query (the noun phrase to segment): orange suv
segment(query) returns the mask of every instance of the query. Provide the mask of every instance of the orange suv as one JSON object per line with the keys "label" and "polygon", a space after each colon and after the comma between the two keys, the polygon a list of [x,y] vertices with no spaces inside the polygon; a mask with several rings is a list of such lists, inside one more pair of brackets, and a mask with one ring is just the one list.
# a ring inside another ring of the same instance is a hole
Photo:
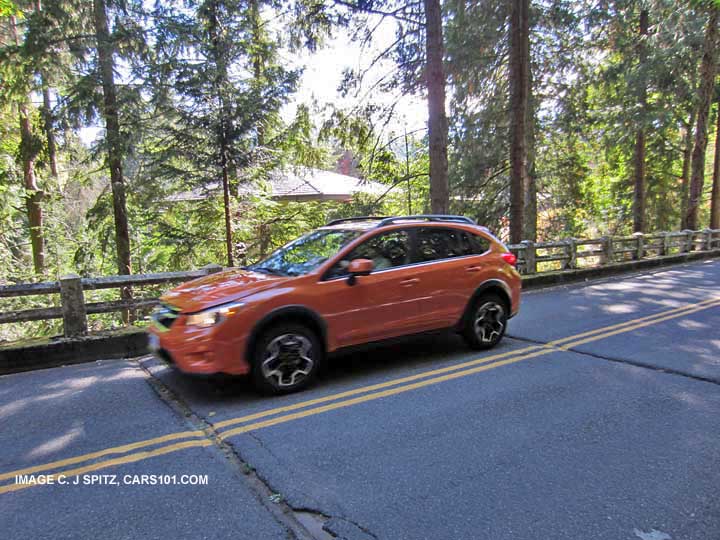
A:
{"label": "orange suv", "polygon": [[399,217],[362,217],[336,220],[293,241],[252,266],[230,269],[185,283],[164,295],[150,325],[150,348],[184,372],[198,374],[250,374],[258,388],[275,394],[299,390],[312,382],[328,354],[346,347],[412,334],[447,328],[460,332],[471,347],[482,350],[496,345],[505,333],[508,319],[518,312],[522,280],[515,268],[516,257],[486,229],[465,216],[422,215]]}

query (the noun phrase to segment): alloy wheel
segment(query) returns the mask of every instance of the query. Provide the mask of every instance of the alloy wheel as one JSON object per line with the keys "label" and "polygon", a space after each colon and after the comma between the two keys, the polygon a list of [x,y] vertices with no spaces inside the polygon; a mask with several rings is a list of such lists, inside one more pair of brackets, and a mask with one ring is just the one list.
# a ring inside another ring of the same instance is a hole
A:
{"label": "alloy wheel", "polygon": [[479,341],[483,344],[491,344],[499,340],[502,336],[505,326],[505,315],[503,306],[491,300],[480,305],[475,314],[474,327],[474,331]]}
{"label": "alloy wheel", "polygon": [[289,388],[300,384],[311,372],[315,363],[312,357],[312,342],[304,335],[288,333],[279,336],[271,340],[266,347],[264,358],[261,364],[262,376],[278,388]]}

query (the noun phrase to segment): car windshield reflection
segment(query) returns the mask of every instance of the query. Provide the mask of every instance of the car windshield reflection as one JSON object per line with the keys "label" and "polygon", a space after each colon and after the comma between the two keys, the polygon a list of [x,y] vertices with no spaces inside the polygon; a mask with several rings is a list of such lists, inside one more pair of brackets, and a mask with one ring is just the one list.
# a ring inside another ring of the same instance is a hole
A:
{"label": "car windshield reflection", "polygon": [[334,255],[344,246],[359,236],[362,231],[342,230],[317,230],[299,238],[274,252],[267,258],[247,268],[250,270],[273,275],[294,276],[304,275],[312,271]]}

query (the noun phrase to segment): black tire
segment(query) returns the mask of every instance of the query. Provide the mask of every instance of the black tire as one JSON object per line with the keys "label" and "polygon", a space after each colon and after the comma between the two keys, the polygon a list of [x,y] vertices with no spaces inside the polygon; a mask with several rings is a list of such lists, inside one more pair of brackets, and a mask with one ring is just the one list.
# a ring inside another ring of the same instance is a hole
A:
{"label": "black tire", "polygon": [[314,382],[324,360],[324,353],[320,340],[315,332],[302,324],[292,323],[280,323],[270,327],[261,334],[254,348],[253,352],[251,376],[255,387],[263,393],[278,395],[300,391]]}
{"label": "black tire", "polygon": [[507,316],[508,310],[506,302],[495,293],[482,294],[471,306],[466,314],[462,330],[462,334],[466,342],[471,348],[479,350],[489,349],[497,345],[504,335],[507,327]]}

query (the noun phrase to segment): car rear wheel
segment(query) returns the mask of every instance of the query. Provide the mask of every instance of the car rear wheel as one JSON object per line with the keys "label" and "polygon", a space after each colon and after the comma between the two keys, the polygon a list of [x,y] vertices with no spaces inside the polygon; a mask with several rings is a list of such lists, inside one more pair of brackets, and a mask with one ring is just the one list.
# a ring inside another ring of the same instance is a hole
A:
{"label": "car rear wheel", "polygon": [[493,347],[503,338],[507,325],[507,310],[505,302],[498,296],[494,294],[488,294],[482,296],[474,303],[466,317],[463,332],[463,336],[470,347],[477,349],[488,349]]}
{"label": "car rear wheel", "polygon": [[278,324],[270,328],[261,335],[254,350],[254,356],[252,366],[252,375],[255,386],[264,393],[283,394],[298,391],[310,385],[315,379],[324,356],[321,344],[315,332],[300,324]]}

